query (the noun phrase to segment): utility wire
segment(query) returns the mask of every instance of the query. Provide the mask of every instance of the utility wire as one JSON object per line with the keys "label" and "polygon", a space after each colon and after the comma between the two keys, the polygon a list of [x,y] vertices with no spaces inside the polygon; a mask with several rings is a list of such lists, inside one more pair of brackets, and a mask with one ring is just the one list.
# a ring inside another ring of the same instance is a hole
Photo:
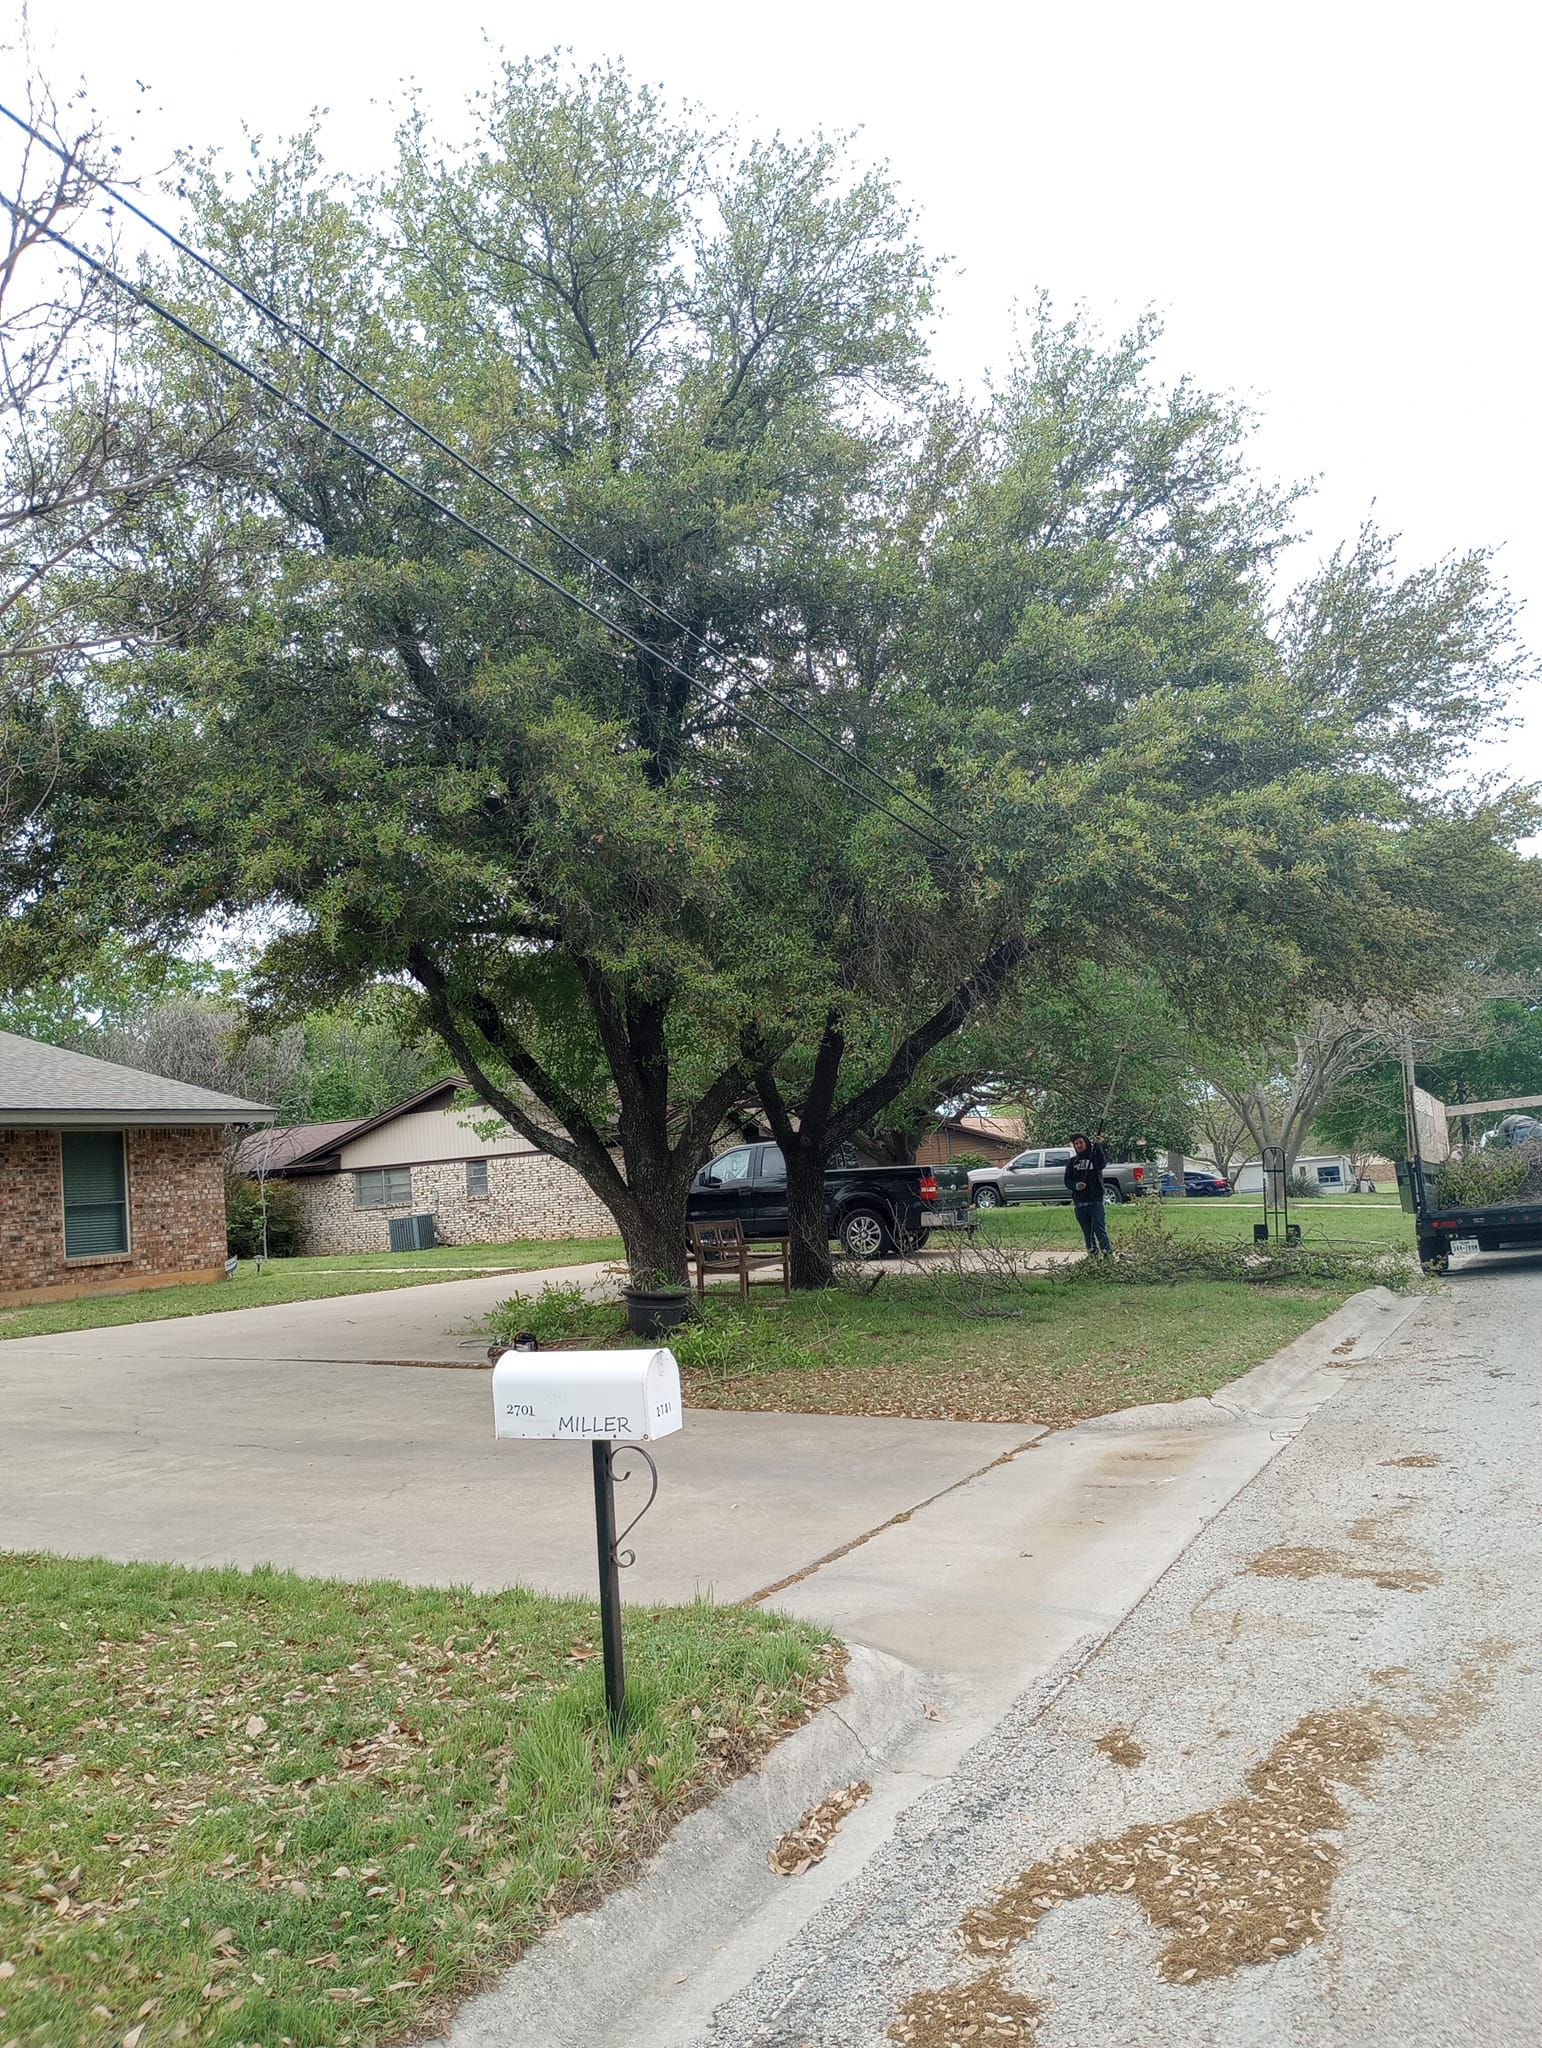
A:
{"label": "utility wire", "polygon": [[485,530],[396,467],[218,343],[149,292],[0,191],[0,204],[5,204],[62,249],[245,378],[505,560],[663,666],[735,720],[746,724],[849,793],[859,802],[883,814],[942,855],[950,856],[952,849],[741,708],[723,704],[706,683],[573,590]]}
{"label": "utility wire", "polygon": [[[715,654],[708,642],[670,611],[615,570],[424,423],[209,256],[197,249],[106,179],[78,165],[63,146],[0,101],[0,114],[78,171],[108,197],[241,298],[277,328],[302,344],[341,376],[514,508],[519,514],[709,655]],[[768,698],[826,744],[846,756],[868,776],[912,808],[931,825],[960,839],[963,835],[866,760],[853,746],[826,730],[801,709],[737,662],[729,671]]]}

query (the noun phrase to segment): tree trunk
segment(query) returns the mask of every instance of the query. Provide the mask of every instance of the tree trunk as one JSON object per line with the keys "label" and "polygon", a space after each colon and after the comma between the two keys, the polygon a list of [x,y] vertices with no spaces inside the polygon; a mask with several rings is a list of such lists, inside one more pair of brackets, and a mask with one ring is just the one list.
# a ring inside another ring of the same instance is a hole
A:
{"label": "tree trunk", "polygon": [[790,1258],[791,1285],[796,1291],[831,1287],[834,1283],[834,1271],[827,1231],[825,1184],[825,1155],[823,1149],[796,1141],[790,1151],[783,1147],[787,1168],[787,1186],[791,1233]]}
{"label": "tree trunk", "polygon": [[687,1245],[686,1190],[674,1185],[674,1176],[640,1176],[634,1165],[631,1180],[633,1198],[614,1207],[624,1246],[632,1286],[688,1285],[689,1267]]}
{"label": "tree trunk", "polygon": [[1175,1181],[1174,1194],[1180,1198],[1186,1197],[1187,1191],[1185,1177],[1185,1156],[1182,1151],[1169,1149],[1166,1156],[1167,1171]]}

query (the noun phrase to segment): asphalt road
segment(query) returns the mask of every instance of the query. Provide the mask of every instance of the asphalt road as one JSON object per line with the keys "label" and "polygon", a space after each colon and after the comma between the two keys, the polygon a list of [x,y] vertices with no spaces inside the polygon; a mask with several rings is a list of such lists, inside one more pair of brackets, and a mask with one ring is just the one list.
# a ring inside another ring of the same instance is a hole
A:
{"label": "asphalt road", "polygon": [[896,1836],[697,2038],[715,2048],[983,2047],[1004,2041],[1067,2048],[1521,2048],[1542,2036],[1542,1539],[1538,1471],[1542,1435],[1542,1261],[1488,1259],[1457,1266],[1447,1289],[1368,1363],[1347,1366],[1342,1390],[1201,1535],[1097,1653],[1023,1701],[935,1792],[906,1812]]}

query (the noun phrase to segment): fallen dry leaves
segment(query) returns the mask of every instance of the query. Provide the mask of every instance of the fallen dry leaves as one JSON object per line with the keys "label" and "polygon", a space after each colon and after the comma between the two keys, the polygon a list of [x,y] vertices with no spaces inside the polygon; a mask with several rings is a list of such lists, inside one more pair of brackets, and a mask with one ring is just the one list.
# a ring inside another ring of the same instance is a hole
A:
{"label": "fallen dry leaves", "polygon": [[808,1809],[794,1827],[786,1832],[768,1853],[767,1862],[775,1873],[787,1877],[798,1876],[823,1858],[851,1812],[871,1795],[871,1784],[865,1780],[852,1782]]}

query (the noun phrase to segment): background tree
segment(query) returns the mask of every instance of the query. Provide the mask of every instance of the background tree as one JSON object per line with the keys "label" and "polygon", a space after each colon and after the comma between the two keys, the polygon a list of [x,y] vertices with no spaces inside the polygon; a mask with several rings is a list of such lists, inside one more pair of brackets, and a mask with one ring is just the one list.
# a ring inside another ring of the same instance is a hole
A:
{"label": "background tree", "polygon": [[[1457,747],[1478,702],[1501,704],[1518,671],[1506,604],[1481,559],[1400,595],[1400,632],[1380,637],[1386,557],[1367,539],[1333,583],[1311,583],[1276,617],[1268,573],[1288,530],[1289,502],[1258,487],[1246,469],[1246,418],[1186,383],[1165,391],[1151,373],[1149,323],[1115,345],[1043,317],[1012,376],[921,498],[925,517],[891,520],[870,545],[878,567],[852,579],[837,640],[866,650],[863,691],[920,740],[930,793],[967,832],[968,859],[898,879],[805,832],[788,879],[813,915],[784,1059],[763,1061],[757,1082],[772,1130],[787,1156],[796,1279],[814,1285],[829,1277],[820,1178],[833,1148],[930,1092],[927,1064],[986,1012],[1090,968],[1146,974],[1181,1016],[1202,1000],[1207,1031],[1245,1038],[1305,993],[1343,1001],[1418,987],[1447,973],[1477,930],[1503,919],[1517,880],[1508,844],[1530,814],[1524,803],[1454,803],[1431,784],[1442,732]],[[884,558],[888,546],[924,568],[912,590]],[[1103,1018],[1089,1010],[1082,1038],[1116,1043]],[[1405,743],[1405,721],[1425,730],[1419,748]]]}

